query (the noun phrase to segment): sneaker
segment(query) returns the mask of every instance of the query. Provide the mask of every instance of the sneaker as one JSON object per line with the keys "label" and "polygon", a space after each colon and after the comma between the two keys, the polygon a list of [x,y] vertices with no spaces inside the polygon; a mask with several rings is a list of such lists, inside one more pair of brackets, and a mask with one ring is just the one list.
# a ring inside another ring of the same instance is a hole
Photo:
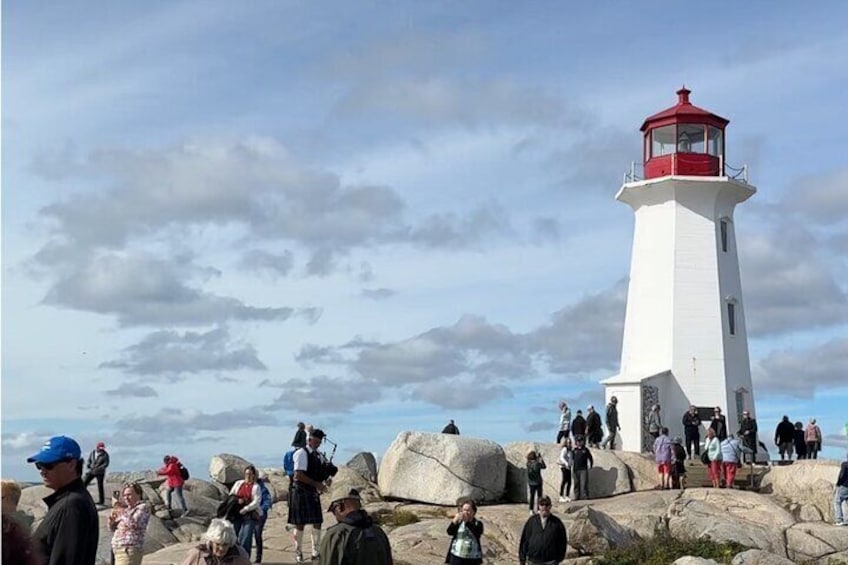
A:
{"label": "sneaker", "polygon": [[837,522],[833,525],[838,526],[848,526],[848,522],[844,522],[844,521],[842,522]]}
{"label": "sneaker", "polygon": [[295,553],[295,562],[299,564],[304,563],[302,551],[300,550],[296,550]]}

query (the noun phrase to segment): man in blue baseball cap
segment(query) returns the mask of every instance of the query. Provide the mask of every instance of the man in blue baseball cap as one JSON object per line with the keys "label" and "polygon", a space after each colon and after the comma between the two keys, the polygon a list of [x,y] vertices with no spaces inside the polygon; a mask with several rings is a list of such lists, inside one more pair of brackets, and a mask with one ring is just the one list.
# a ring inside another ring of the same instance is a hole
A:
{"label": "man in blue baseball cap", "polygon": [[38,452],[27,459],[27,463],[34,463],[42,478],[44,485],[55,492],[43,499],[48,508],[47,513],[32,538],[39,544],[47,565],[95,565],[99,533],[98,515],[94,502],[81,480],[83,466],[80,445],[68,436],[55,436],[46,441]]}

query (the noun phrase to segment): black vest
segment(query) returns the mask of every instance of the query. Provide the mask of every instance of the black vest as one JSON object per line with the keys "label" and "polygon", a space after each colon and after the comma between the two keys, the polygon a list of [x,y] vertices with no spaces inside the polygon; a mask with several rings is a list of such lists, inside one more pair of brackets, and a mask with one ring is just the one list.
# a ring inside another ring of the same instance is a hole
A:
{"label": "black vest", "polygon": [[[305,474],[311,479],[315,481],[320,482],[324,480],[323,471],[323,463],[317,451],[311,451],[307,448],[301,448],[306,451],[307,457],[307,467]],[[305,483],[299,481],[295,481],[296,484],[301,487],[314,490],[314,487]]]}

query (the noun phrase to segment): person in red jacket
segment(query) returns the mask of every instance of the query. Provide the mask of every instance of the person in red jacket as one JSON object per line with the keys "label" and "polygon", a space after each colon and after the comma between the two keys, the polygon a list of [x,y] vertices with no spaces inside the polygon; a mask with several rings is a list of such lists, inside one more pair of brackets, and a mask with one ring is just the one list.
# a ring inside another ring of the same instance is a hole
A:
{"label": "person in red jacket", "polygon": [[166,496],[166,501],[168,509],[172,509],[172,492],[175,492],[183,511],[184,516],[188,511],[183,492],[184,481],[180,467],[180,463],[177,456],[165,455],[163,460],[164,466],[156,472],[157,474],[166,476],[166,483],[167,487]]}

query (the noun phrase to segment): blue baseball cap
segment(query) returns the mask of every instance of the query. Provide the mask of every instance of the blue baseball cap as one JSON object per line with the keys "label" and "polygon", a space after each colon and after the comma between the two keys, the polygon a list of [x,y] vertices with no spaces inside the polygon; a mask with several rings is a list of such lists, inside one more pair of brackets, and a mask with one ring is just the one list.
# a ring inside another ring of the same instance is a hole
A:
{"label": "blue baseball cap", "polygon": [[40,451],[27,459],[27,463],[55,463],[63,460],[78,459],[81,457],[81,450],[79,444],[72,438],[65,436],[56,436],[51,438],[43,444]]}

